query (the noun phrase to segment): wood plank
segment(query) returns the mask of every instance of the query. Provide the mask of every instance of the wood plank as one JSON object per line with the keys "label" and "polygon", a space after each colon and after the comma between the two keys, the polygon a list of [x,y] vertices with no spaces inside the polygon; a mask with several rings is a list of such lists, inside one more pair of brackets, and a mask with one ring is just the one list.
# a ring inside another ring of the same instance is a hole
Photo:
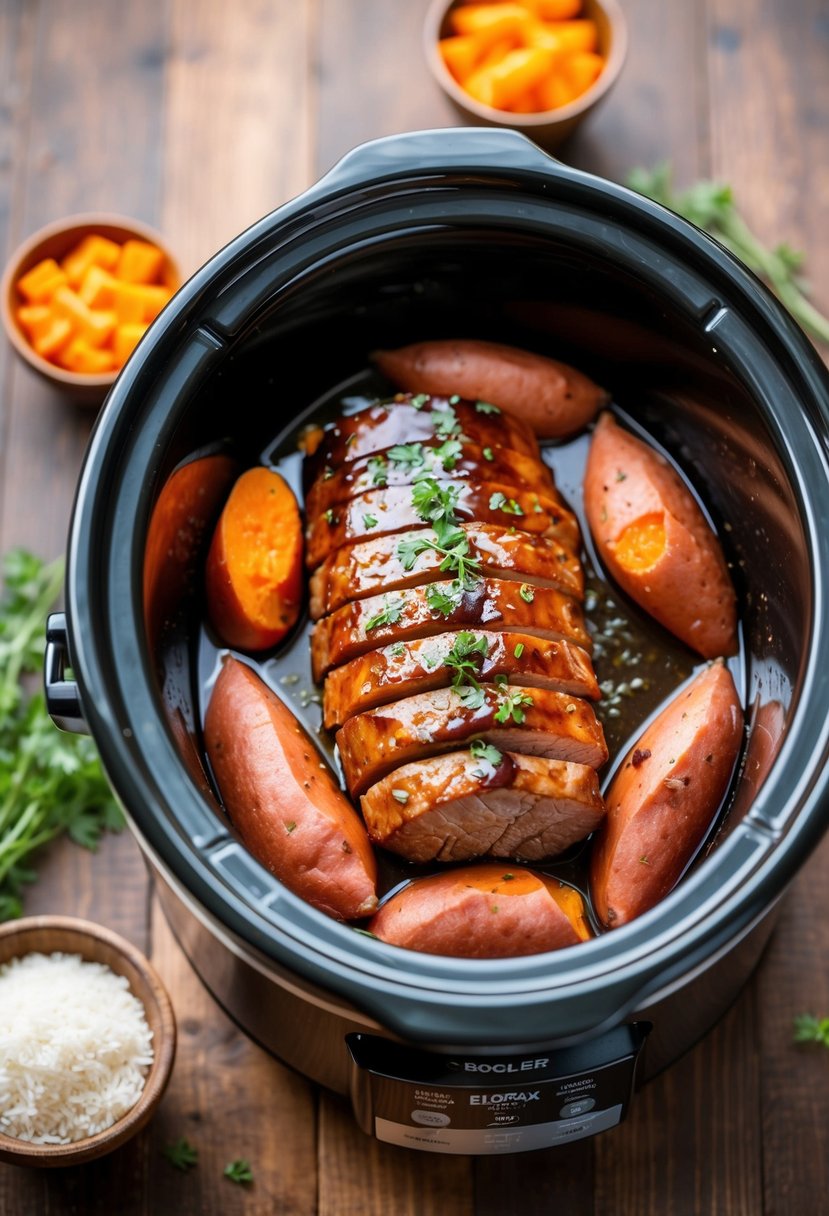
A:
{"label": "wood plank", "polygon": [[188,275],[237,234],[311,183],[313,101],[309,69],[313,0],[271,5],[258,0],[239,0],[229,5],[220,0],[202,0],[197,15],[190,0],[172,0],[165,125],[163,228]]}
{"label": "wood plank", "polygon": [[473,1201],[471,1159],[467,1157],[421,1153],[384,1144],[367,1136],[359,1129],[345,1100],[323,1091],[320,1095],[319,1119],[319,1216],[436,1216],[473,1216],[477,1211]]}

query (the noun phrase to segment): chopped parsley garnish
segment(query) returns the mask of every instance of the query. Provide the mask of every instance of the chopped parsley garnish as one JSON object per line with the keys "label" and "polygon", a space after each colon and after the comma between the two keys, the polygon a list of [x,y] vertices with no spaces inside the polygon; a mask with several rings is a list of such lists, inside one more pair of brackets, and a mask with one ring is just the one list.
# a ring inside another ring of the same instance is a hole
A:
{"label": "chopped parsley garnish", "polygon": [[445,616],[449,616],[456,611],[466,590],[471,588],[466,587],[457,579],[449,583],[436,583],[427,585],[425,593],[427,602],[430,611],[439,613]]}
{"label": "chopped parsley garnish", "polygon": [[389,652],[393,658],[397,658],[402,657],[406,651],[405,643],[399,642],[390,647]]}
{"label": "chopped parsley garnish", "polygon": [[474,656],[481,656],[485,658],[488,652],[488,643],[486,637],[476,635],[469,631],[462,631],[457,634],[452,647],[443,660],[443,665],[452,670],[451,686],[467,709],[479,709],[484,703],[485,695],[474,673],[480,671],[480,662]]}
{"label": "chopped parsley garnish", "polygon": [[494,457],[493,452],[491,447],[487,446],[482,449],[482,454],[485,460],[490,462],[494,461]]}
{"label": "chopped parsley garnish", "polygon": [[514,656],[516,659],[520,659],[524,651],[525,647],[524,643],[517,643],[514,649]]}
{"label": "chopped parsley garnish", "polygon": [[327,465],[324,469],[322,477],[323,480],[328,480],[334,477],[334,469]]}
{"label": "chopped parsley garnish", "polygon": [[329,508],[323,513],[323,517],[329,525],[329,526],[333,526],[336,522],[333,508]]}
{"label": "chopped parsley garnish", "polygon": [[519,589],[519,596],[527,603],[532,603],[534,600],[534,591],[532,587],[526,583],[522,583]]}
{"label": "chopped parsley garnish", "polygon": [[814,1042],[829,1048],[829,1017],[819,1018],[809,1014],[802,1014],[795,1017],[794,1022],[794,1041],[799,1043]]}
{"label": "chopped parsley garnish", "polygon": [[174,1167],[184,1172],[189,1170],[197,1164],[199,1155],[198,1150],[182,1137],[177,1141],[162,1147],[162,1154]]}
{"label": "chopped parsley garnish", "polygon": [[419,518],[426,522],[439,522],[456,523],[456,509],[462,486],[450,484],[444,488],[431,476],[418,481],[412,488],[412,504]]}
{"label": "chopped parsley garnish", "polygon": [[249,1162],[245,1159],[239,1158],[227,1164],[223,1172],[224,1176],[228,1178],[236,1184],[245,1184],[253,1182],[253,1173]]}
{"label": "chopped parsley garnish", "polygon": [[433,532],[420,535],[409,535],[399,541],[396,551],[397,556],[406,571],[413,569],[418,557],[429,549],[441,555],[440,572],[452,571],[463,585],[467,586],[472,575],[478,571],[481,562],[469,556],[470,545],[465,532],[459,527],[455,510],[461,487],[453,485],[443,488],[433,478],[427,477],[415,484],[412,491],[412,503],[420,519],[433,524]]}
{"label": "chopped parsley garnish", "polygon": [[498,407],[490,403],[479,400],[475,402],[475,408],[476,412],[486,415],[498,415],[502,412]]}
{"label": "chopped parsley garnish", "polygon": [[373,485],[381,488],[387,486],[388,476],[388,463],[386,459],[380,456],[375,456],[368,459],[367,468]]}
{"label": "chopped parsley garnish", "polygon": [[377,517],[371,514],[363,514],[363,524],[366,529],[371,529],[377,526],[378,522]]}
{"label": "chopped parsley garnish", "polygon": [[385,597],[383,608],[366,622],[365,631],[367,633],[379,627],[396,624],[400,620],[405,604],[404,600],[398,597],[394,598]]}
{"label": "chopped parsley garnish", "polygon": [[431,416],[434,432],[437,437],[444,439],[461,436],[461,425],[452,406],[460,399],[451,399],[446,410],[433,410]]}
{"label": "chopped parsley garnish", "polygon": [[523,510],[514,498],[507,498],[501,491],[496,491],[490,496],[489,505],[489,510],[494,510],[499,509],[505,513],[516,515],[524,515]]}
{"label": "chopped parsley garnish", "polygon": [[411,406],[418,410],[428,403],[429,399],[430,399],[428,394],[421,393],[413,396],[410,400]]}
{"label": "chopped parsley garnish", "polygon": [[511,719],[514,723],[520,725],[524,723],[526,715],[523,707],[534,705],[533,697],[521,690],[504,691],[498,710],[495,715],[495,721],[502,724],[507,722]]}
{"label": "chopped parsley garnish", "polygon": [[471,756],[475,759],[481,760],[495,767],[501,764],[503,759],[503,755],[499,749],[493,745],[487,743],[481,739],[472,740],[470,747]]}
{"label": "chopped parsley garnish", "polygon": [[440,462],[444,471],[451,471],[455,466],[458,458],[461,456],[463,449],[461,442],[455,438],[448,438],[441,445],[434,449],[433,454],[436,460]]}
{"label": "chopped parsley garnish", "polygon": [[458,394],[454,394],[448,398],[449,404],[453,406],[458,404],[461,399]]}
{"label": "chopped parsley garnish", "polygon": [[393,462],[410,469],[421,467],[425,462],[425,452],[422,444],[418,443],[396,444],[388,450],[388,458]]}

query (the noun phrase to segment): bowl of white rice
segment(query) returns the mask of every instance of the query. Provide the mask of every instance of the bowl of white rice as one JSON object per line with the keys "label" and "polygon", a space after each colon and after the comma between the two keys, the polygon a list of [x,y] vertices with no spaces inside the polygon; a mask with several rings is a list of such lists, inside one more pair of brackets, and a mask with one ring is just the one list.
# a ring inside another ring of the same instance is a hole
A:
{"label": "bowl of white rice", "polygon": [[119,1147],[148,1123],[164,1092],[173,1066],[176,1043],[176,1021],[167,992],[151,964],[131,943],[100,925],[69,917],[41,916],[9,922],[0,926],[0,1161],[29,1166],[69,1166],[97,1158]]}

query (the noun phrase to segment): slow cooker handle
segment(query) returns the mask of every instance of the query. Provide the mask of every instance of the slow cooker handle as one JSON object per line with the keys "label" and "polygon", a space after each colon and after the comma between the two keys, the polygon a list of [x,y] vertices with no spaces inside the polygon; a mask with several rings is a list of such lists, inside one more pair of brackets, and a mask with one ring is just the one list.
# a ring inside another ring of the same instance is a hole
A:
{"label": "slow cooker handle", "polygon": [[81,704],[79,690],[76,681],[64,678],[69,665],[66,616],[62,611],[48,616],[46,631],[46,647],[44,657],[44,687],[47,710],[55,725],[64,731],[78,733],[89,733]]}
{"label": "slow cooker handle", "polygon": [[369,181],[398,180],[408,175],[422,177],[447,172],[454,178],[465,173],[485,173],[490,176],[494,170],[515,173],[555,172],[561,164],[520,133],[496,128],[462,127],[409,132],[369,141],[348,152],[318,183],[314,190],[329,196],[331,191],[365,186]]}

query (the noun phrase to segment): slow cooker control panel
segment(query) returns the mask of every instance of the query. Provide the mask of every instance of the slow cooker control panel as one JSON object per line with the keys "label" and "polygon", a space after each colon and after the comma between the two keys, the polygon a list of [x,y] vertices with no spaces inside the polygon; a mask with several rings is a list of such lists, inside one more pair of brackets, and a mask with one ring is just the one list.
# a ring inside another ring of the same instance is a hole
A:
{"label": "slow cooker control panel", "polygon": [[432,1152],[474,1154],[512,1153],[549,1147],[590,1136],[618,1124],[624,1118],[633,1090],[637,1063],[649,1026],[629,1023],[576,1047],[517,1055],[446,1054],[410,1048],[381,1037],[364,1034],[346,1036],[352,1059],[351,1094],[356,1116],[363,1130],[388,1143]]}

